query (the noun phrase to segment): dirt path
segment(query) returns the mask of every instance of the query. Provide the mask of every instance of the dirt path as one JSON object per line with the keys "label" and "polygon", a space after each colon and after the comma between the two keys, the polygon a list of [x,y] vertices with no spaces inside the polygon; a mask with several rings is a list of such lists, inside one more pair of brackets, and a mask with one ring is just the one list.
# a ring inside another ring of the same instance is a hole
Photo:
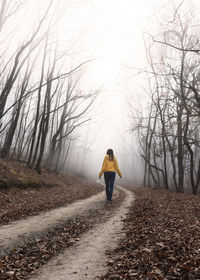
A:
{"label": "dirt path", "polygon": [[28,242],[33,240],[33,238],[38,238],[43,235],[50,229],[72,217],[77,214],[81,214],[87,210],[92,209],[98,203],[105,199],[105,194],[103,190],[102,192],[89,198],[77,201],[72,204],[65,207],[62,207],[48,211],[42,212],[41,214],[12,222],[10,224],[6,225],[0,227],[0,256],[3,256],[8,253],[12,249],[23,245]]}
{"label": "dirt path", "polygon": [[30,279],[35,280],[56,280],[72,280],[93,279],[98,276],[104,275],[106,272],[106,263],[107,261],[105,253],[106,250],[114,249],[117,244],[118,239],[122,236],[122,230],[123,224],[122,219],[124,219],[128,211],[128,207],[130,207],[131,203],[134,199],[134,194],[127,190],[118,186],[122,190],[126,193],[126,197],[124,201],[120,206],[113,216],[109,217],[109,219],[104,224],[100,224],[82,236],[81,240],[76,243],[76,245],[66,250],[51,261],[41,268],[35,276]]}

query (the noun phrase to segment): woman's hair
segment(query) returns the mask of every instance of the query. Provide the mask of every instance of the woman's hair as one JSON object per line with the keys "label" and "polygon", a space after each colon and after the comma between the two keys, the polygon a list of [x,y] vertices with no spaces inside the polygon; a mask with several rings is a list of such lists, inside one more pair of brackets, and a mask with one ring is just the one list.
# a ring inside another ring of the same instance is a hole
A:
{"label": "woman's hair", "polygon": [[109,155],[109,160],[112,160],[113,162],[114,158],[114,153],[112,149],[108,149],[107,151],[107,155]]}

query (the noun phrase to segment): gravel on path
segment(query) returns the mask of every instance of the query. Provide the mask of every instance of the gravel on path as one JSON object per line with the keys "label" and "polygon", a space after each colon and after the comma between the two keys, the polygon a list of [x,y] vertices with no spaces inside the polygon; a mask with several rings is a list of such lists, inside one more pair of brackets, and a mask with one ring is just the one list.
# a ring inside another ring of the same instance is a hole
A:
{"label": "gravel on path", "polygon": [[117,245],[117,241],[122,237],[123,220],[126,216],[128,212],[129,208],[131,204],[134,199],[134,194],[127,190],[118,186],[118,188],[126,194],[126,196],[124,200],[114,213],[110,212],[109,215],[109,219],[104,223],[99,224],[88,232],[85,233],[80,240],[72,247],[67,249],[61,254],[60,254],[49,262],[38,271],[37,275],[30,279],[34,280],[74,280],[93,279],[106,273],[107,269],[106,263],[108,261],[106,257],[106,250],[114,249]]}

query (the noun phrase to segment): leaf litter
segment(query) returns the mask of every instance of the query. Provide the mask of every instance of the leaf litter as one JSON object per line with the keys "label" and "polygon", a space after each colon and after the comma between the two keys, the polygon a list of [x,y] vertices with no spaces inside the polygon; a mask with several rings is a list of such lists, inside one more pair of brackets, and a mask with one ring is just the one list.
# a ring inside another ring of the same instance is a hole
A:
{"label": "leaf litter", "polygon": [[110,259],[108,265],[109,269],[106,275],[97,278],[102,280],[119,279],[133,279],[166,280],[179,279],[181,280],[200,279],[200,196],[198,196],[170,192],[166,190],[155,190],[147,189],[133,189],[136,195],[136,199],[131,207],[128,215],[124,222],[124,229],[126,237],[119,242],[117,250],[107,252]]}
{"label": "leaf litter", "polygon": [[[42,211],[64,206],[73,202],[77,200],[84,199],[94,195],[102,191],[102,187],[95,183],[89,183],[85,181],[68,175],[58,176],[52,173],[50,177],[52,181],[57,179],[61,177],[61,179],[57,181],[57,185],[49,186],[45,185],[40,187],[35,188],[31,187],[23,188],[15,187],[3,189],[0,189],[0,225],[7,224],[11,221],[26,217],[32,215],[37,215]],[[50,182],[47,180],[46,184]]]}
{"label": "leaf litter", "polygon": [[105,222],[111,213],[113,213],[124,199],[124,194],[120,191],[118,195],[116,195],[115,199],[115,203],[107,205],[104,200],[95,205],[95,209],[90,209],[82,215],[77,215],[72,218],[67,220],[66,223],[60,225],[50,230],[44,237],[37,239],[33,242],[27,244],[19,248],[15,248],[10,254],[0,259],[0,280],[11,279],[16,280],[25,279],[29,276],[33,274],[42,266],[46,263],[53,257],[54,257],[65,249],[69,247],[74,245],[81,237],[83,233],[94,227],[97,223],[101,223]]}

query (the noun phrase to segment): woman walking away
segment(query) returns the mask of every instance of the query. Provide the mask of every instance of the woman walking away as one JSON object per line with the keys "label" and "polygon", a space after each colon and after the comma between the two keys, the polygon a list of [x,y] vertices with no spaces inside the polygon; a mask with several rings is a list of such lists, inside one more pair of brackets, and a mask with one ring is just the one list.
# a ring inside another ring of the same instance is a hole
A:
{"label": "woman walking away", "polygon": [[122,174],[118,166],[117,160],[114,156],[113,150],[109,148],[103,162],[102,168],[99,174],[99,180],[104,172],[104,176],[106,187],[107,202],[111,202],[112,198],[114,184],[116,172],[116,170],[121,179],[122,178]]}

